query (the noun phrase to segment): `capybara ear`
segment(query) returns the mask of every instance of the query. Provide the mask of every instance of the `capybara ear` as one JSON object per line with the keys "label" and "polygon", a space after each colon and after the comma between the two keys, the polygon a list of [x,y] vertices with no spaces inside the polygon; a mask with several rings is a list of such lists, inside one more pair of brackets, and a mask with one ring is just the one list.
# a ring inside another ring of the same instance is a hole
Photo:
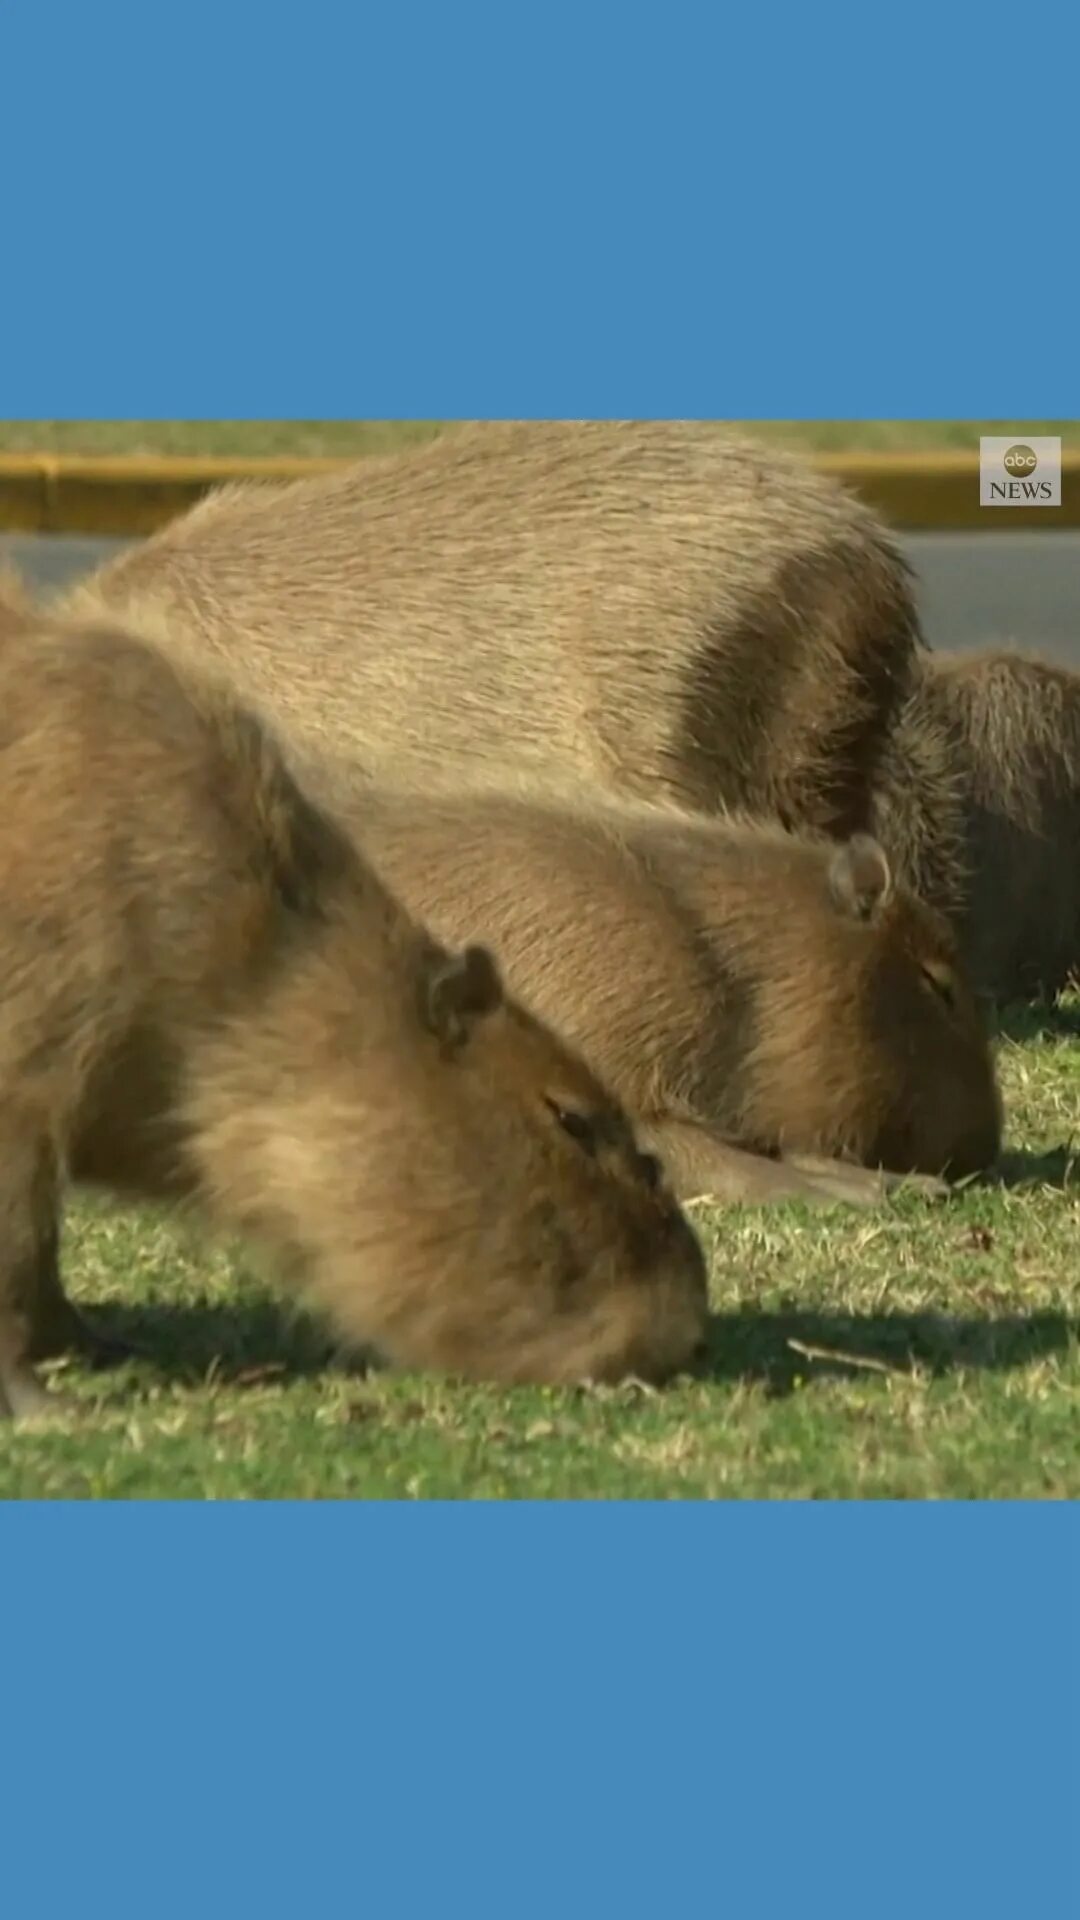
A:
{"label": "capybara ear", "polygon": [[829,886],[835,903],[845,914],[862,921],[871,921],[887,902],[892,889],[892,874],[885,851],[873,837],[861,833],[855,835],[837,850],[829,868]]}
{"label": "capybara ear", "polygon": [[504,1002],[502,982],[496,962],[486,948],[471,945],[460,953],[440,956],[431,967],[425,983],[425,1009],[427,1024],[443,1045],[456,1051],[466,1044],[478,1022],[497,1010]]}

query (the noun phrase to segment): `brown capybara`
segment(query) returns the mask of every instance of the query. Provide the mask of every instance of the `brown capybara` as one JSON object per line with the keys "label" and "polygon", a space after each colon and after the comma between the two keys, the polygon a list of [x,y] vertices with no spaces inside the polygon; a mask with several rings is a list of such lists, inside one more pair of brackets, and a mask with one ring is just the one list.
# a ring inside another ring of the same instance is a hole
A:
{"label": "brown capybara", "polygon": [[576,806],[524,789],[457,796],[370,790],[354,771],[322,765],[320,795],[364,845],[392,888],[443,939],[484,939],[499,958],[511,987],[533,1011],[553,1022],[620,1098],[644,1141],[664,1158],[676,1189],[684,1194],[709,1183],[711,1146],[719,1139],[758,1154],[849,1156],[869,1166],[958,1177],[986,1168],[999,1152],[1000,1108],[988,1038],[946,922],[893,882],[882,848],[864,835],[842,844],[749,821],[692,818],[650,803],[609,801]]}
{"label": "brown capybara", "polygon": [[308,751],[358,758],[376,775],[411,785],[499,783],[506,766],[532,771],[562,791],[597,790],[671,800],[694,812],[736,806],[844,836],[867,826],[876,761],[921,646],[907,567],[872,512],[796,455],[735,437],[716,422],[495,422],[459,427],[430,444],[285,486],[225,487],[83,586],[73,604],[114,609],[155,602],[170,636],[181,633],[226,663],[245,696]]}
{"label": "brown capybara", "polygon": [[668,1375],[692,1357],[706,1314],[703,1256],[653,1160],[638,1151],[627,1122],[588,1069],[532,1017],[504,998],[495,964],[481,948],[450,954],[413,922],[343,836],[298,790],[265,732],[235,702],[119,628],[73,628],[11,603],[0,612],[0,1221],[0,1414],[24,1416],[52,1405],[33,1363],[83,1339],[84,1330],[61,1288],[57,1259],[58,1210],[65,1179],[101,1183],[123,1194],[201,1198],[223,1227],[244,1229],[279,1255],[287,1276],[330,1312],[345,1340],[373,1345],[394,1361],[510,1381]]}
{"label": "brown capybara", "polygon": [[1080,675],[1061,666],[1008,650],[928,655],[883,759],[875,816],[877,830],[905,879],[951,919],[978,990],[997,1000],[1058,994],[1080,970]]}

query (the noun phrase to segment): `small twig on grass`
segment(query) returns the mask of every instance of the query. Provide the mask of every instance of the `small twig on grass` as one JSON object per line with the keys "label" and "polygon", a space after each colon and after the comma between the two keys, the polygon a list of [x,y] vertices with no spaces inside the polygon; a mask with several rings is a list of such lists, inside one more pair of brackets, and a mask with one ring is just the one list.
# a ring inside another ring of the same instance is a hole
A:
{"label": "small twig on grass", "polygon": [[869,1371],[911,1379],[915,1377],[915,1369],[911,1366],[904,1368],[867,1356],[859,1356],[815,1345],[808,1344],[790,1337],[786,1343],[789,1348],[807,1359],[840,1364]]}
{"label": "small twig on grass", "polygon": [[234,1387],[249,1387],[261,1384],[268,1380],[281,1377],[286,1371],[285,1361],[268,1361],[242,1367],[233,1375],[231,1383]]}

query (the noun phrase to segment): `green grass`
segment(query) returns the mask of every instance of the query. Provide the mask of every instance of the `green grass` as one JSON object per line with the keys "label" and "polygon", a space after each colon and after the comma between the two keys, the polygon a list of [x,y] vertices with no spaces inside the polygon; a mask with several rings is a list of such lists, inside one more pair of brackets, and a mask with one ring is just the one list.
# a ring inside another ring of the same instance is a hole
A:
{"label": "green grass", "polygon": [[[0,421],[0,451],[91,455],[150,454],[256,456],[349,456],[388,450],[406,442],[427,438],[449,423],[401,421],[288,421],[140,422]],[[976,447],[980,433],[1059,434],[1070,444],[1074,436],[1075,421],[907,421],[735,422],[759,436],[815,450],[874,450],[897,451]]]}
{"label": "green grass", "polygon": [[1080,1179],[1072,1185],[1069,1140],[1080,1109],[1080,1002],[1051,1013],[1025,1012],[1004,1024],[1001,1061],[1018,1184],[973,1191],[935,1207],[907,1195],[875,1215],[741,1210],[698,1214],[710,1258],[714,1316],[707,1376],[663,1391],[485,1390],[419,1376],[351,1376],[331,1369],[320,1329],[278,1307],[240,1263],[178,1234],[162,1220],[80,1203],[68,1223],[67,1276],[106,1327],[142,1340],[154,1358],[105,1375],[68,1370],[64,1384],[83,1407],[69,1424],[0,1435],[0,1496],[145,1497],[1042,1497],[1080,1494]]}

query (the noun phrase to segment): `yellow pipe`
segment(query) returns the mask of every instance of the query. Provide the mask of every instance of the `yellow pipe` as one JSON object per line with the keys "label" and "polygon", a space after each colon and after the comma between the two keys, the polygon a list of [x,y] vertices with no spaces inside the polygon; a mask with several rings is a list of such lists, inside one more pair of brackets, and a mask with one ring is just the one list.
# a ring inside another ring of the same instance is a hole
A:
{"label": "yellow pipe", "polygon": [[[208,490],[227,481],[254,479],[282,481],[337,469],[350,462],[338,458],[140,457],[86,458],[29,454],[0,456],[0,530],[10,532],[133,537],[149,534],[189,507]],[[979,505],[978,451],[934,454],[830,453],[812,456],[814,464],[863,496],[892,524],[903,531],[974,531],[1004,533],[1021,529],[1080,528],[1080,453],[1065,453],[1062,464],[1062,506],[1055,508],[984,508]]]}

